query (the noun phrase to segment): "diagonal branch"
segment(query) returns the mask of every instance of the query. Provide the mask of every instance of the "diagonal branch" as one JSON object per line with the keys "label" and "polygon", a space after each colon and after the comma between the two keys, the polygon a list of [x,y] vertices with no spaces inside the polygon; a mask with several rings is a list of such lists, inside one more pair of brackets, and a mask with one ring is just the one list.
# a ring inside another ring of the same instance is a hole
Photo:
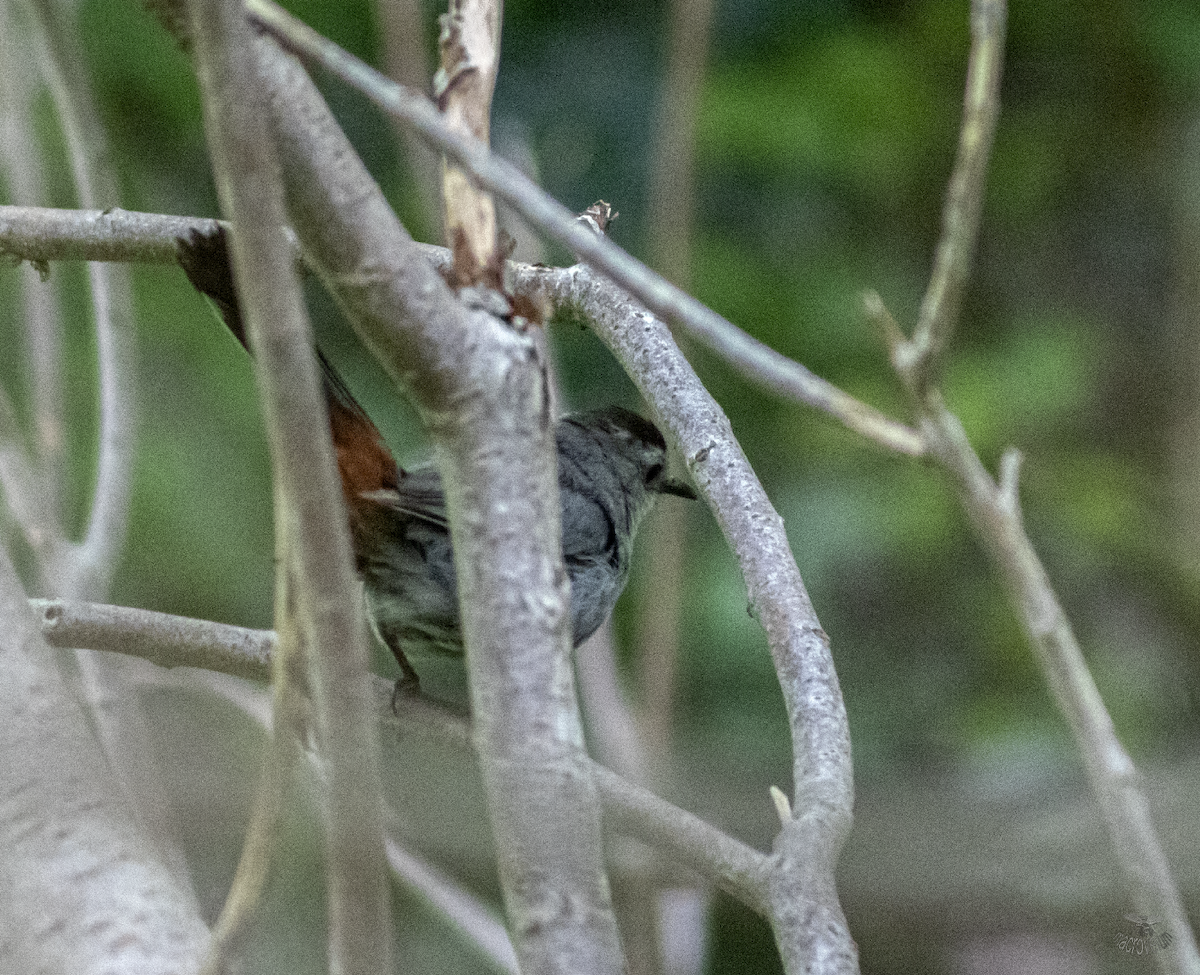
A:
{"label": "diagonal branch", "polygon": [[551,198],[516,168],[491,154],[486,146],[449,129],[436,109],[426,98],[395,84],[268,0],[249,0],[248,9],[253,19],[273,33],[286,48],[296,50],[363,92],[373,103],[400,120],[455,161],[481,185],[515,209],[535,227],[570,250],[631,293],[659,317],[679,327],[726,358],[748,378],[782,396],[798,400],[828,413],[853,430],[889,450],[917,457],[924,451],[916,432],[863,403],[743,331],[583,224],[565,207]]}

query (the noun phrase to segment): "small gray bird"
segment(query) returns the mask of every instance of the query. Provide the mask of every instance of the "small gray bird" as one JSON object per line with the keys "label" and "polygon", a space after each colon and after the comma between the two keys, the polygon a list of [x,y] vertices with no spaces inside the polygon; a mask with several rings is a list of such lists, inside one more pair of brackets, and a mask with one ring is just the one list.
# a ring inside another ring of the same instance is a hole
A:
{"label": "small gray bird", "polygon": [[[574,645],[578,647],[607,619],[627,581],[631,552],[638,525],[660,493],[695,499],[690,487],[665,475],[666,445],[656,426],[636,414],[617,406],[562,418],[556,427],[564,563],[571,581],[571,616]],[[429,467],[402,474],[394,488],[365,492],[351,505],[355,550],[372,623],[381,640],[392,650],[404,674],[400,690],[415,686],[418,678],[410,660],[437,655],[461,656],[463,652],[455,572],[440,475]]]}
{"label": "small gray bird", "polygon": [[[441,479],[436,470],[426,467],[404,472],[398,467],[381,434],[323,355],[318,352],[331,429],[349,520],[356,567],[364,585],[368,612],[375,631],[396,658],[403,675],[396,692],[417,689],[418,677],[409,657],[463,656],[455,570]],[[631,552],[638,525],[660,493],[695,499],[689,486],[666,475],[666,444],[660,431],[650,422],[624,408],[612,407],[559,419],[556,433],[564,563],[571,581],[571,619],[576,648],[607,619],[627,581]],[[230,330],[246,346],[223,231],[207,236],[196,232],[179,242],[179,261],[194,287],[213,300]]]}

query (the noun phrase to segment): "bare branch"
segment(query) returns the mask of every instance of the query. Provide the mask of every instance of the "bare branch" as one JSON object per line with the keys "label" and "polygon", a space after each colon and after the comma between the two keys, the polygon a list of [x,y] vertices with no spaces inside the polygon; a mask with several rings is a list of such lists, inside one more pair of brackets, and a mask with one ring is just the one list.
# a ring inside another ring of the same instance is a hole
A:
{"label": "bare branch", "polygon": [[164,668],[195,667],[253,680],[269,680],[271,654],[275,639],[274,631],[255,630],[131,608],[58,600],[31,600],[31,605],[40,616],[43,638],[56,647],[100,650],[139,657]]}
{"label": "bare branch", "polygon": [[218,221],[205,218],[172,216],[132,212],[116,208],[101,210],[72,210],[32,207],[0,206],[0,256],[42,264],[57,260],[109,261],[174,264],[178,256],[177,241],[194,230],[205,235],[214,234]]}
{"label": "bare branch", "polygon": [[[100,403],[97,479],[84,538],[79,545],[65,545],[42,570],[56,594],[97,599],[105,593],[126,533],[134,442],[132,318],[132,290],[127,270],[93,262],[88,269],[95,313]],[[72,32],[72,17],[54,7],[50,0],[33,0],[31,6],[39,20],[43,68],[57,111],[70,158],[72,173],[80,204],[89,209],[116,203],[118,196],[115,179],[104,163],[108,144],[81,68],[86,61]]]}
{"label": "bare branch", "polygon": [[959,422],[932,391],[927,393],[922,425],[934,458],[952,476],[978,539],[1001,572],[1009,596],[1034,649],[1050,691],[1067,720],[1082,758],[1089,783],[1105,818],[1115,854],[1137,912],[1160,921],[1175,939],[1171,948],[1155,954],[1161,971],[1183,973],[1200,971],[1200,954],[1153,820],[1138,771],[1118,737],[1060,601],[1025,531],[1016,501],[1016,464],[1011,458],[1004,466],[1004,489],[998,487],[984,469]]}
{"label": "bare branch", "polygon": [[433,439],[446,490],[472,701],[489,809],[509,914],[523,971],[621,971],[622,958],[603,868],[599,810],[587,766],[570,665],[566,578],[562,564],[554,441],[546,406],[545,376],[531,336],[516,326],[460,303],[415,247],[299,65],[265,38],[259,42],[260,83],[270,99],[293,222],[309,258],[348,312],[359,334],[412,397]]}
{"label": "bare branch", "polygon": [[[284,645],[294,652],[307,651],[311,688],[328,786],[323,792],[329,884],[330,963],[333,970],[351,975],[374,975],[391,967],[389,892],[383,862],[382,811],[376,735],[366,711],[368,657],[352,569],[348,531],[302,298],[290,263],[279,169],[267,135],[265,104],[254,58],[254,39],[239,2],[196,2],[190,6],[197,65],[204,101],[206,126],[221,203],[233,222],[232,252],[233,268],[256,361],[276,481],[276,514],[282,554],[279,615],[288,637]],[[262,851],[271,838],[256,832],[250,837],[240,893],[252,899],[263,878]],[[280,783],[269,769],[256,822],[264,831],[272,830]],[[279,703],[289,701],[287,673],[280,673]]]}
{"label": "bare branch", "polygon": [[[415,90],[428,90],[431,77],[422,5],[418,0],[376,0],[376,9],[382,48],[381,60],[389,76],[399,83]],[[396,135],[401,144],[422,210],[422,223],[429,227],[435,226],[440,218],[441,210],[438,173],[439,161],[425,144],[404,131],[402,126],[395,124]]]}
{"label": "bare branch", "polygon": [[799,971],[816,960],[829,971],[855,971],[857,954],[837,900],[832,871],[851,822],[853,787],[848,726],[827,639],[815,615],[778,516],[741,451],[726,418],[679,351],[664,323],[584,265],[566,269],[530,269],[526,288],[539,280],[554,301],[577,306],[612,350],[665,425],[670,442],[678,450],[737,557],[749,592],[750,610],[765,629],[785,701],[792,734],[796,818],[780,836],[799,840],[774,862],[788,877],[773,877],[770,888],[780,896],[799,897],[810,911],[799,920],[790,913],[796,909],[772,898],[771,918],[788,971]]}
{"label": "bare branch", "polygon": [[[11,515],[40,562],[62,544],[61,495],[67,437],[64,425],[61,374],[61,318],[57,282],[48,282],[44,264],[21,276],[19,287],[29,380],[27,384],[34,427],[28,451],[23,448],[26,441],[8,397],[0,391],[0,480]],[[38,79],[38,58],[26,57],[28,50],[41,48],[26,5],[6,4],[0,11],[0,169],[10,199],[29,205],[45,200],[44,166],[33,115],[43,88]]]}
{"label": "bare branch", "polygon": [[[450,129],[487,147],[490,143],[490,119],[491,101],[499,65],[500,36],[503,0],[450,0],[448,13],[441,16],[440,65],[433,82],[435,97]],[[446,242],[454,254],[455,282],[465,285],[482,283],[499,290],[502,283],[498,276],[502,263],[497,251],[497,229],[495,205],[489,194],[474,185],[465,171],[447,160],[443,168],[443,189]],[[486,280],[489,271],[494,280]]]}

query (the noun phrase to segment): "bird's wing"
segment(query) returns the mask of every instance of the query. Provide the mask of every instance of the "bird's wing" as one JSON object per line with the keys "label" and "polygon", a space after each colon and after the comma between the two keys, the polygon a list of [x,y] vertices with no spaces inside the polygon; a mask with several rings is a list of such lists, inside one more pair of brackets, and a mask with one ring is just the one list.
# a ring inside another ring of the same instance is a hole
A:
{"label": "bird's wing", "polygon": [[444,493],[439,475],[435,470],[428,468],[420,468],[402,473],[395,487],[363,493],[363,498],[403,515],[421,520],[444,529],[448,529]]}

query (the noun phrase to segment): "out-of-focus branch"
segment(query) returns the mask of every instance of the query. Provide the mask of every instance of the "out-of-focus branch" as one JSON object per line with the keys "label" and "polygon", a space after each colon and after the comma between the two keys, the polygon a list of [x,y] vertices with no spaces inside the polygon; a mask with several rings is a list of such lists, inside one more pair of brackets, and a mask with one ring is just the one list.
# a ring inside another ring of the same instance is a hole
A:
{"label": "out-of-focus branch", "polygon": [[[376,730],[367,713],[368,656],[352,568],[347,525],[302,297],[291,265],[281,180],[267,125],[267,99],[260,84],[254,35],[237,0],[197,0],[189,5],[196,62],[204,103],[206,127],[220,201],[233,226],[231,259],[251,347],[256,357],[265,424],[272,454],[281,579],[276,610],[291,655],[277,670],[277,703],[287,706],[289,669],[297,654],[304,653],[328,787],[322,793],[329,883],[330,969],[350,975],[371,975],[391,969],[391,927],[382,830],[382,803]],[[238,915],[251,905],[261,887],[282,784],[269,766],[242,868],[220,931],[224,936],[241,925]],[[223,958],[213,957],[212,970],[224,970]],[[280,719],[280,736],[294,730]]]}
{"label": "out-of-focus branch", "polygon": [[[674,284],[687,291],[690,282],[695,191],[694,167],[696,123],[708,54],[708,38],[713,9],[713,0],[674,0],[670,5],[668,48],[653,135],[649,189],[649,263]],[[630,777],[649,786],[661,786],[669,761],[680,648],[680,632],[689,529],[694,513],[690,505],[659,506],[642,532],[647,576],[655,580],[655,597],[639,607],[634,648],[639,694],[626,720],[639,730],[641,765]],[[632,975],[658,975],[664,971],[685,975],[689,961],[700,971],[708,938],[706,916],[712,893],[700,887],[668,892],[656,883],[652,859],[641,846],[631,849],[632,863],[613,878]],[[669,957],[673,945],[693,946],[685,957]],[[692,901],[693,910],[678,910],[685,897]],[[617,692],[613,695],[621,705],[627,700]]]}
{"label": "out-of-focus branch", "polygon": [[30,602],[40,617],[43,636],[51,645],[66,648],[88,648],[139,657],[164,668],[195,667],[253,680],[269,680],[271,654],[275,639],[273,632],[249,629],[144,610],[90,603],[37,599]]}
{"label": "out-of-focus branch", "polygon": [[[669,280],[685,290],[689,286],[694,218],[694,163],[696,122],[708,53],[708,37],[713,11],[713,0],[675,0],[671,5],[671,35],[654,146],[649,195],[650,246],[653,265]],[[650,555],[650,577],[660,581],[657,598],[646,608],[638,623],[639,683],[643,690],[638,714],[652,754],[664,754],[669,745],[674,706],[683,577],[689,510],[684,506],[668,506],[655,513],[657,529]]]}
{"label": "out-of-focus branch", "polygon": [[1006,12],[1005,0],[973,0],[971,7],[972,44],[967,75],[957,157],[951,177],[943,215],[943,226],[936,252],[934,266],[911,341],[893,348],[894,364],[910,384],[922,389],[935,380],[941,357],[953,334],[975,250],[986,184],[986,175],[1000,107],[1000,83],[1003,66]]}
{"label": "out-of-focus branch", "polygon": [[[134,402],[133,300],[129,268],[92,263],[88,267],[96,343],[96,377],[98,410],[95,483],[82,540],[69,539],[58,500],[64,487],[66,440],[59,396],[67,363],[60,357],[58,323],[30,321],[29,370],[34,382],[49,392],[33,391],[39,460],[39,489],[47,496],[53,524],[37,551],[40,593],[64,597],[98,599],[106,594],[125,540],[131,492],[136,421]],[[76,196],[81,206],[94,208],[117,203],[119,192],[100,111],[92,95],[75,9],[52,0],[26,0],[33,25],[29,47],[52,101],[68,158]],[[145,832],[182,883],[188,880],[187,864],[170,830],[171,803],[162,786],[152,735],[141,705],[129,692],[119,664],[106,666],[90,653],[76,655],[84,698],[119,790],[136,812]]]}
{"label": "out-of-focus branch", "polygon": [[[377,0],[376,9],[382,48],[382,61],[387,75],[399,83],[414,90],[426,90],[430,87],[431,73],[420,0]],[[437,157],[420,139],[415,139],[397,123],[395,127],[422,210],[421,216],[425,226],[434,227],[441,218],[441,208]]]}
{"label": "out-of-focus branch", "polygon": [[671,27],[669,52],[655,132],[649,194],[649,229],[653,262],[663,276],[682,288],[687,288],[691,267],[691,242],[694,220],[694,165],[696,124],[708,53],[708,38],[714,5],[713,0],[673,0],[671,7]]}
{"label": "out-of-focus branch", "polygon": [[[62,543],[61,502],[66,442],[63,413],[61,373],[61,319],[56,283],[46,281],[44,266],[24,275],[19,286],[27,368],[27,388],[34,428],[28,444],[8,397],[0,390],[0,481],[9,513],[40,562],[46,560]],[[9,3],[0,8],[0,173],[9,197],[13,202],[35,205],[45,200],[44,172],[46,168],[34,122],[35,107],[42,90],[35,59],[28,58],[27,51],[40,45],[31,35],[39,31],[26,4]]]}
{"label": "out-of-focus branch", "polygon": [[998,567],[1055,700],[1067,720],[1081,754],[1089,783],[1103,814],[1135,909],[1171,933],[1172,944],[1154,954],[1161,972],[1200,973],[1200,960],[1195,939],[1149,810],[1139,774],[1117,735],[1063,608],[1022,524],[1017,485],[1019,455],[1011,451],[1002,462],[999,483],[991,478],[974,451],[959,420],[947,409],[933,380],[937,360],[956,324],[958,304],[974,248],[992,133],[999,110],[999,77],[1003,48],[1005,13],[1004,0],[974,0],[972,7],[972,47],[959,156],[952,177],[943,232],[930,285],[914,337],[908,340],[875,293],[866,296],[866,311],[886,337],[893,362],[910,395],[929,454],[951,477],[979,541]]}
{"label": "out-of-focus branch", "polygon": [[106,760],[77,701],[65,688],[57,657],[38,634],[37,622],[5,551],[0,550],[0,808],[0,971],[14,972],[196,971],[208,936],[191,889],[158,859],[116,788]]}
{"label": "out-of-focus branch", "polygon": [[[134,440],[132,318],[132,291],[127,269],[94,263],[88,266],[96,323],[100,417],[96,484],[84,538],[79,545],[66,545],[43,570],[55,593],[80,598],[100,598],[106,591],[124,540],[128,514]],[[82,72],[85,61],[76,37],[72,33],[73,19],[49,0],[30,0],[39,22],[43,70],[60,119],[80,205],[88,209],[116,204],[118,197],[115,179],[105,163],[107,140],[99,122],[100,116]]]}
{"label": "out-of-focus branch", "polygon": [[514,208],[536,228],[563,245],[634,295],[662,319],[673,323],[729,360],[745,377],[785,397],[795,399],[827,412],[852,429],[889,450],[918,457],[924,449],[916,432],[863,403],[744,332],[603,237],[591,232],[566,208],[547,195],[518,170],[490,153],[485,145],[450,130],[433,105],[422,96],[400,87],[267,0],[249,0],[247,7],[252,17],[290,49],[295,49],[360,90],[380,108],[398,118],[433,145],[439,147],[478,183]]}

